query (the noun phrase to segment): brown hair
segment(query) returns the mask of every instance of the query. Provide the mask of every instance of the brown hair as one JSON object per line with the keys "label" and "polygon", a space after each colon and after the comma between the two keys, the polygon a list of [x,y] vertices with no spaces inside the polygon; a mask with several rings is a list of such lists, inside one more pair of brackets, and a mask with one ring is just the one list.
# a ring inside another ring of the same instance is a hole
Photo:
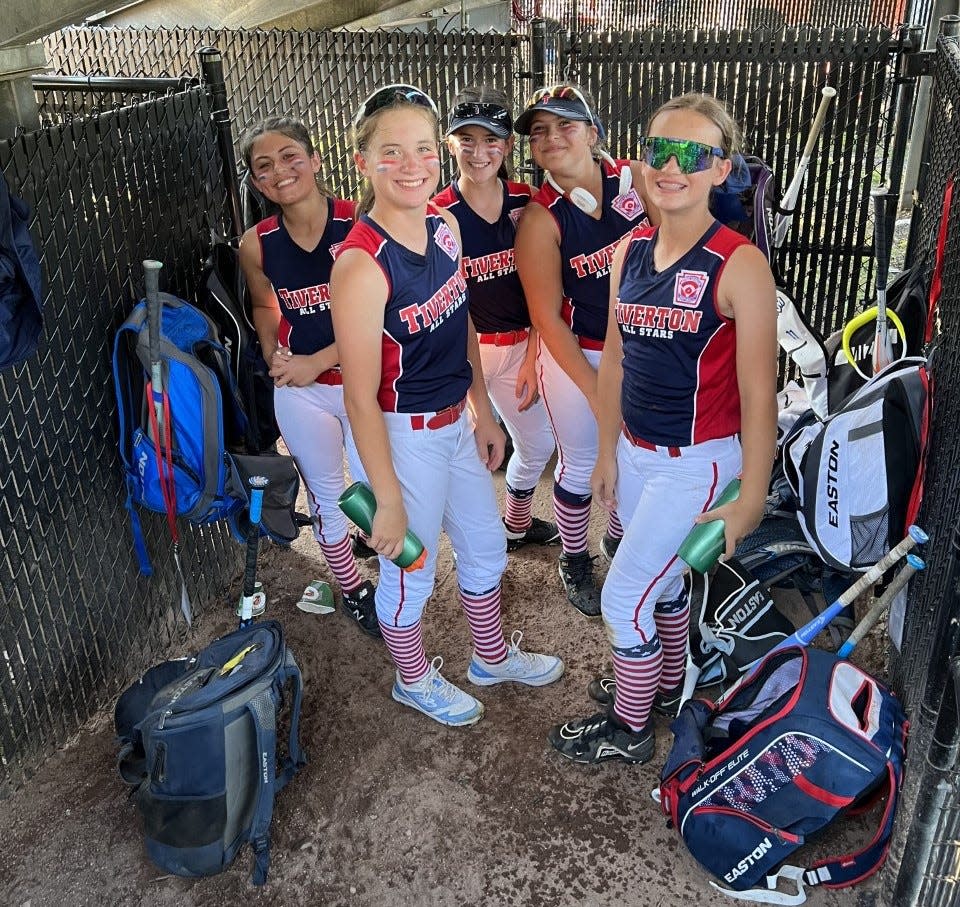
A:
{"label": "brown hair", "polygon": [[[276,133],[283,135],[301,145],[310,157],[317,153],[310,133],[303,121],[298,118],[290,116],[271,116],[263,119],[246,129],[241,136],[239,145],[241,157],[248,170],[252,171],[252,156],[254,143],[265,134]],[[319,173],[315,177],[319,191],[325,196],[333,196]]]}
{"label": "brown hair", "polygon": [[660,106],[648,121],[646,130],[648,134],[655,120],[660,114],[674,110],[687,110],[697,113],[712,122],[721,132],[721,146],[727,158],[741,151],[743,142],[741,129],[724,103],[711,95],[691,92],[675,97]]}
{"label": "brown hair", "polygon": [[[509,112],[512,108],[511,100],[505,91],[485,84],[477,86],[468,86],[461,90],[454,98],[451,105],[451,111],[458,105],[464,103],[480,103],[495,104],[501,106]],[[505,155],[497,172],[497,177],[507,180],[512,179],[512,164]]]}
{"label": "brown hair", "polygon": [[[430,109],[410,101],[402,95],[398,93],[390,103],[378,109],[355,124],[352,130],[352,141],[355,152],[362,154],[370,143],[376,130],[379,120],[385,112],[398,109],[409,108],[423,113],[431,123],[439,145],[439,123],[437,118]],[[356,211],[357,219],[372,208],[375,200],[375,194],[372,184],[368,179],[365,184]]]}

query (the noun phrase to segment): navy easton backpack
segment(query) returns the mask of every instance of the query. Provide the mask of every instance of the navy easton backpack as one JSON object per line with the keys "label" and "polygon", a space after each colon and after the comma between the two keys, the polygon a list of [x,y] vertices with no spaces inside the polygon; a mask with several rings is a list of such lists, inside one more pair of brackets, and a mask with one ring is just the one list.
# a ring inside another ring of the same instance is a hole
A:
{"label": "navy easton backpack", "polygon": [[[887,688],[853,664],[821,650],[793,647],[769,655],[717,705],[699,699],[687,702],[672,725],[675,741],[661,775],[660,804],[698,862],[724,883],[711,885],[739,899],[798,904],[804,901],[804,884],[839,888],[854,884],[878,869],[886,857],[902,775],[908,723],[900,704]],[[780,865],[809,839],[841,814],[868,808],[883,795],[887,797],[878,831],[863,850],[843,856],[823,859],[806,868]],[[796,880],[800,893],[788,901],[774,891],[779,877]]]}
{"label": "navy easton backpack", "polygon": [[[132,788],[131,795],[141,813],[148,857],[164,871],[187,877],[214,875],[227,867],[245,843],[250,843],[254,852],[253,884],[265,883],[269,866],[269,835],[275,796],[306,762],[298,737],[302,695],[301,674],[277,621],[258,621],[254,626],[222,636],[196,655],[155,665],[120,696],[115,709],[115,727],[122,746],[117,763],[121,776]],[[277,719],[290,730],[278,748]]]}

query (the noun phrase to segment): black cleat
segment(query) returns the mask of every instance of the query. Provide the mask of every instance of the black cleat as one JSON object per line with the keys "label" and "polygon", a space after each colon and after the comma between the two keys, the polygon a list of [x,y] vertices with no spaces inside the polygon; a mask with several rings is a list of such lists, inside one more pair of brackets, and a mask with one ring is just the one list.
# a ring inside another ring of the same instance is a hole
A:
{"label": "black cleat", "polygon": [[[671,690],[666,692],[657,691],[652,704],[652,710],[661,716],[671,719],[677,717],[683,690],[683,683]],[[616,682],[614,678],[608,677],[601,677],[593,680],[589,683],[587,690],[589,696],[600,704],[609,706],[614,702],[616,690]]]}
{"label": "black cleat", "polygon": [[569,602],[579,611],[589,617],[599,616],[601,612],[600,593],[594,582],[594,559],[587,552],[572,555],[562,554],[559,559],[559,573]]}
{"label": "black cleat", "polygon": [[368,545],[360,532],[356,532],[352,535],[351,546],[352,552],[355,558],[365,559],[378,558],[378,552]]}
{"label": "black cleat", "polygon": [[554,523],[542,520],[534,517],[529,527],[523,532],[513,532],[504,524],[508,552],[514,551],[528,544],[532,544],[544,546],[555,545],[561,540],[558,528]]}
{"label": "black cleat", "polygon": [[366,634],[376,638],[382,638],[375,607],[375,588],[370,581],[365,581],[359,586],[350,592],[343,591],[342,595],[345,613],[353,619]]}
{"label": "black cleat", "polygon": [[600,549],[603,556],[607,563],[612,563],[623,537],[615,538],[605,531],[600,543]]}
{"label": "black cleat", "polygon": [[620,759],[631,764],[641,764],[650,760],[654,754],[655,744],[654,732],[651,725],[640,731],[633,731],[611,715],[599,713],[589,718],[552,727],[548,735],[548,741],[565,757],[581,764],[594,764],[611,759]]}

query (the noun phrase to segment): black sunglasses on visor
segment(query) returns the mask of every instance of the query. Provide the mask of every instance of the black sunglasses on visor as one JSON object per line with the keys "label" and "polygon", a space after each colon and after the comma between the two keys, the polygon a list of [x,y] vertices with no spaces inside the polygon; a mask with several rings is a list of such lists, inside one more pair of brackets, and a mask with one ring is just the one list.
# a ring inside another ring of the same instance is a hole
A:
{"label": "black sunglasses on visor", "polygon": [[485,126],[502,138],[506,137],[512,132],[513,122],[510,112],[500,104],[494,103],[470,102],[464,102],[455,106],[451,112],[449,118],[448,135],[461,126],[472,125],[478,125]]}
{"label": "black sunglasses on visor", "polygon": [[354,129],[365,119],[380,110],[390,106],[399,98],[429,110],[439,119],[439,112],[434,102],[427,94],[417,87],[405,84],[392,84],[378,89],[371,94],[360,106],[353,120]]}

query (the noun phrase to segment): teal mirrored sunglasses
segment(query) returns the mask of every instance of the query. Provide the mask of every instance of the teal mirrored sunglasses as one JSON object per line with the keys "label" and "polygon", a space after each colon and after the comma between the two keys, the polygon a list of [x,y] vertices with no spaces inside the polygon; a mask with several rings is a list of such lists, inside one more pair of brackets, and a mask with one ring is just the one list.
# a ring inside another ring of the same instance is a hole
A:
{"label": "teal mirrored sunglasses", "polygon": [[671,157],[675,158],[680,169],[685,175],[710,169],[714,158],[722,159],[726,156],[722,148],[690,140],[659,137],[646,137],[641,139],[639,146],[643,160],[651,167],[658,170],[663,169]]}

